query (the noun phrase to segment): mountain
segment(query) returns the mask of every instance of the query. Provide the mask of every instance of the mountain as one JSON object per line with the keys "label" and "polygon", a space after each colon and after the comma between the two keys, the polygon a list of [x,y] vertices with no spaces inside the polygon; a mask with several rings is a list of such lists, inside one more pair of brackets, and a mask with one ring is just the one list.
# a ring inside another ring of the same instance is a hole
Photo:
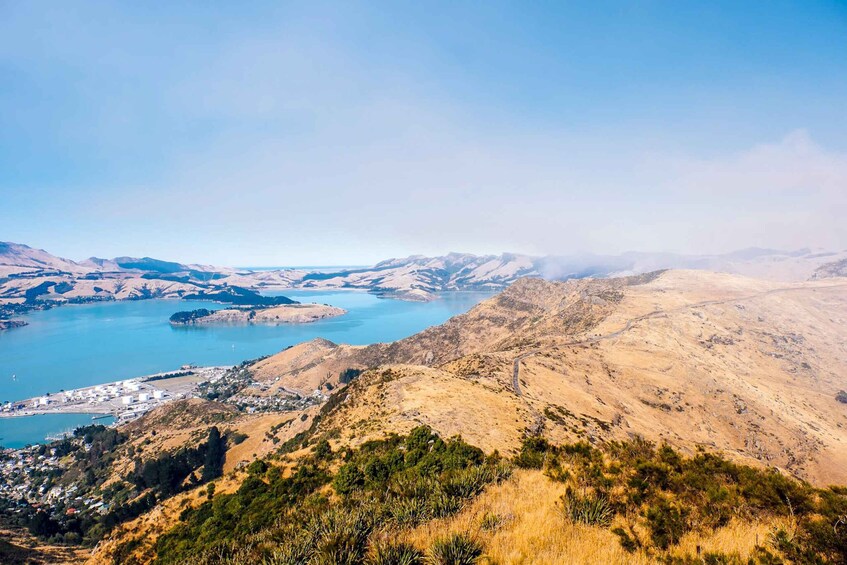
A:
{"label": "mountain", "polygon": [[74,273],[83,273],[89,270],[72,261],[55,256],[43,250],[32,248],[26,245],[10,242],[0,242],[0,275],[37,270],[46,270],[55,272]]}
{"label": "mountain", "polygon": [[820,279],[836,277],[847,277],[847,258],[836,261],[830,262],[823,265],[816,269],[812,277],[814,279]]}
{"label": "mountain", "polygon": [[441,292],[458,291],[498,292],[523,277],[539,277],[549,280],[560,280],[635,275],[661,269],[693,269],[738,274],[776,281],[799,281],[842,274],[847,252],[827,252],[804,249],[791,252],[753,248],[722,255],[680,255],[665,253],[627,253],[615,256],[588,255],[535,257],[517,254],[483,255],[452,253],[439,257],[412,256],[387,260],[365,268],[314,271],[294,269],[251,271],[175,262],[146,257],[91,258],[78,263],[18,244],[4,243],[0,249],[0,317],[5,319],[33,308],[73,302],[155,298],[178,298],[187,295],[236,287],[255,291],[293,289],[361,289],[381,297],[415,301],[435,300]]}
{"label": "mountain", "polygon": [[[235,270],[202,265],[184,264],[151,258],[118,257],[113,259],[90,258],[84,261],[77,262],[57,257],[43,250],[37,250],[21,244],[0,242],[0,319],[8,323],[7,318],[35,308],[42,308],[70,302],[77,303],[94,301],[157,298],[177,298],[211,288],[220,289],[226,286],[215,282],[235,274]],[[3,328],[16,326],[5,322]]]}
{"label": "mountain", "polygon": [[440,257],[411,256],[404,258],[383,261],[370,268],[333,272],[305,273],[297,286],[305,288],[363,288],[380,295],[415,300],[432,300],[434,293],[461,290],[477,290],[484,291],[499,290],[523,276],[539,276],[540,272],[536,267],[537,259],[522,255],[508,254],[479,256],[468,254],[453,253]]}

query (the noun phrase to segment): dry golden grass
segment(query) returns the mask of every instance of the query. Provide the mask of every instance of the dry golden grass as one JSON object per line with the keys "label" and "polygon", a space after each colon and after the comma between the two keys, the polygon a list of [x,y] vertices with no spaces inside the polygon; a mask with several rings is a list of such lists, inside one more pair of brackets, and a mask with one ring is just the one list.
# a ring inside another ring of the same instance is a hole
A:
{"label": "dry golden grass", "polygon": [[[618,538],[610,529],[570,523],[564,518],[559,501],[565,490],[565,485],[551,480],[539,471],[517,470],[510,479],[499,485],[490,487],[457,515],[448,519],[433,521],[401,534],[400,538],[421,548],[429,548],[435,539],[456,532],[468,533],[483,543],[486,557],[490,563],[507,564],[585,564],[634,565],[655,563],[658,556],[651,556],[643,551],[628,553],[621,546]],[[763,521],[756,523],[734,521],[725,527],[712,532],[687,534],[668,554],[678,556],[695,556],[698,545],[702,552],[716,552],[739,555],[743,560],[750,556],[756,543],[764,544],[772,527],[782,524],[775,521]],[[495,515],[501,519],[501,526],[487,532],[481,525],[486,515]]]}

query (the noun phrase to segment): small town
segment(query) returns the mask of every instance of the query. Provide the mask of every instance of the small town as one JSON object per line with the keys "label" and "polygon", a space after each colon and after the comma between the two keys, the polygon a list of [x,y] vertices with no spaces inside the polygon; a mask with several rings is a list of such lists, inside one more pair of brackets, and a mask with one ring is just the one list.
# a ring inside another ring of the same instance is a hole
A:
{"label": "small town", "polygon": [[3,450],[0,465],[0,497],[17,502],[24,502],[37,505],[64,502],[67,514],[72,515],[84,507],[102,513],[109,509],[99,497],[76,497],[78,486],[74,484],[66,486],[53,485],[49,477],[59,474],[68,466],[62,464],[58,447],[48,448],[42,444],[15,450]]}
{"label": "small town", "polygon": [[32,416],[41,414],[80,413],[100,414],[114,417],[118,423],[125,423],[136,419],[147,412],[165,403],[178,399],[190,397],[200,384],[213,383],[222,378],[230,367],[226,366],[210,367],[197,367],[186,365],[178,370],[75,389],[62,391],[19,401],[7,401],[0,408],[0,417]]}

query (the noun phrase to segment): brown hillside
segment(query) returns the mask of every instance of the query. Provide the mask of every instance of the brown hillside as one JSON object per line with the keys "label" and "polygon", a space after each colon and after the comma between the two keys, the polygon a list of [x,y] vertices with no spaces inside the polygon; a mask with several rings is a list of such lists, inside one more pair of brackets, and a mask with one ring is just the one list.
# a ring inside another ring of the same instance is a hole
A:
{"label": "brown hillside", "polygon": [[[734,276],[691,271],[671,271],[658,275],[616,280],[588,280],[554,283],[526,278],[462,316],[397,343],[360,348],[335,346],[321,358],[309,357],[307,372],[326,377],[348,366],[370,367],[403,364],[388,371],[370,371],[352,389],[343,410],[322,425],[343,429],[350,439],[383,430],[404,429],[425,422],[442,434],[460,433],[483,448],[512,449],[526,430],[541,431],[557,441],[585,438],[595,442],[638,434],[691,451],[699,446],[720,450],[738,459],[778,467],[816,483],[847,482],[847,410],[834,399],[847,382],[847,281],[840,279],[786,285]],[[266,361],[278,375],[286,375],[285,352]]]}

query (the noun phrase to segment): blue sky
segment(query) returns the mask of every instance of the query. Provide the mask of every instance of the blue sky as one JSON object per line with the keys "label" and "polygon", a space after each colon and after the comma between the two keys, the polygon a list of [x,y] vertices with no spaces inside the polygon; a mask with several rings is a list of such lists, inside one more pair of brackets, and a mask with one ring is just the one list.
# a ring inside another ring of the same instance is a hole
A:
{"label": "blue sky", "polygon": [[139,255],[223,264],[362,264],[397,255],[446,252],[613,253],[629,250],[710,253],[750,246],[847,248],[847,22],[846,2],[560,2],[182,3],[171,5],[134,3],[0,2],[0,240],[19,241],[68,257]]}

